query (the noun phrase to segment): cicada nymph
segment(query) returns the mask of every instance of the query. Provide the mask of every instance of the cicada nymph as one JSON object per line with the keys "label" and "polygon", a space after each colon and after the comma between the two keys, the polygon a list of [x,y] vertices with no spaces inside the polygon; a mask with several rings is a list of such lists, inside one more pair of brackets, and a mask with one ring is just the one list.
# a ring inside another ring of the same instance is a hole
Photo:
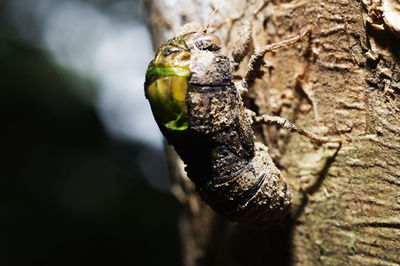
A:
{"label": "cicada nymph", "polygon": [[253,117],[244,107],[240,93],[256,78],[262,64],[262,59],[266,52],[300,41],[309,31],[284,41],[266,46],[254,53],[250,59],[247,73],[242,81],[238,83],[233,82],[231,59],[221,53],[221,42],[218,37],[208,32],[205,27],[192,25],[184,27],[179,35],[169,40],[158,49],[146,72],[145,94],[150,103],[155,119],[162,133],[177,152],[186,165],[186,171],[203,200],[215,210],[233,221],[247,223],[265,223],[280,217],[286,213],[291,201],[291,193],[283,176],[272,160],[265,145],[258,142],[254,143],[251,125],[254,121],[270,124],[276,124],[309,137],[320,143],[332,140],[314,135],[295,126],[283,118],[267,116]]}

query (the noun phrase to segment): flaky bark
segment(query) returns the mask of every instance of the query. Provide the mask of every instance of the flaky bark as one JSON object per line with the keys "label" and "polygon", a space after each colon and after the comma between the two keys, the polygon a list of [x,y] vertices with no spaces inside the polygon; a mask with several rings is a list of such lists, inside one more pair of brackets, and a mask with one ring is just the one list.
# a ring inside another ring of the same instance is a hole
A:
{"label": "flaky bark", "polygon": [[[215,32],[224,40],[227,54],[232,51],[244,24],[249,23],[252,29],[252,46],[256,48],[297,34],[308,27],[312,27],[313,33],[309,39],[290,48],[269,54],[265,57],[267,62],[263,79],[256,80],[245,97],[245,104],[254,111],[282,116],[302,127],[318,134],[342,139],[344,143],[339,151],[330,145],[314,146],[309,139],[271,127],[256,128],[257,138],[267,144],[275,161],[289,182],[294,192],[292,213],[286,224],[265,228],[254,228],[234,225],[217,215],[199,200],[190,181],[185,177],[178,157],[169,151],[173,184],[172,188],[182,205],[180,224],[185,265],[396,265],[400,263],[400,76],[399,58],[400,41],[396,36],[396,27],[390,24],[379,2],[315,0],[293,1],[251,1],[231,0],[209,1],[188,0],[184,1],[147,1],[155,47],[174,35],[182,24],[189,22],[209,23],[213,26],[230,19]],[[212,5],[219,10],[207,21],[212,11]],[[245,61],[237,73],[244,75]]]}

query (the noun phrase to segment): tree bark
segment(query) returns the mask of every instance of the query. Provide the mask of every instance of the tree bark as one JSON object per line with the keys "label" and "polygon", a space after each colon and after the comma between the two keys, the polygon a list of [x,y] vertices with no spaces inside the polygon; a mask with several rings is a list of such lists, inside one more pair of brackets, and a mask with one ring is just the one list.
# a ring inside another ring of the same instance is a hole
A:
{"label": "tree bark", "polygon": [[[149,20],[155,47],[173,36],[184,23],[191,22],[222,26],[215,32],[223,41],[227,53],[231,52],[245,23],[250,23],[252,30],[252,47],[256,49],[266,44],[288,38],[312,26],[311,38],[291,47],[266,55],[265,75],[252,86],[244,99],[246,106],[260,114],[266,113],[281,116],[317,134],[343,139],[340,150],[331,145],[316,146],[307,138],[272,127],[254,127],[257,139],[267,144],[274,160],[290,184],[294,194],[292,213],[282,224],[260,228],[233,224],[216,214],[198,198],[193,185],[187,178],[178,156],[168,147],[173,192],[181,204],[180,226],[185,266],[209,265],[400,265],[400,44],[398,28],[389,20],[394,14],[400,22],[400,9],[389,14],[384,4],[400,5],[396,0],[377,1],[311,0],[296,1],[190,0],[183,1],[147,0],[150,15]],[[243,75],[247,60],[241,64],[238,74]],[[218,7],[217,13],[211,15],[214,7]]]}

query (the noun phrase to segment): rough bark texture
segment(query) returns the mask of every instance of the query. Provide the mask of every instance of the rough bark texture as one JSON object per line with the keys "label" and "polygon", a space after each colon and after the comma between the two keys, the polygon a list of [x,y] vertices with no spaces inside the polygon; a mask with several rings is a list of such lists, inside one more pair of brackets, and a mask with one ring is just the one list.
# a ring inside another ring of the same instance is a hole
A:
{"label": "rough bark texture", "polygon": [[[293,201],[293,212],[286,222],[279,225],[259,228],[234,225],[216,214],[201,202],[194,191],[194,187],[186,177],[178,157],[169,149],[172,183],[172,189],[182,205],[180,224],[185,265],[400,265],[400,41],[396,36],[396,27],[389,24],[378,1],[305,0],[301,1],[256,1],[231,0],[209,1],[189,0],[183,1],[147,0],[150,13],[149,21],[156,47],[176,33],[180,26],[188,22],[209,23],[213,26],[230,19],[215,32],[223,40],[227,52],[231,52],[244,24],[248,22],[252,29],[252,46],[256,48],[294,35],[310,26],[314,29],[312,36],[304,42],[265,56],[267,63],[263,79],[257,80],[245,97],[245,105],[259,113],[267,113],[282,116],[302,127],[318,134],[343,139],[344,143],[339,151],[328,145],[315,146],[306,138],[271,127],[256,128],[257,138],[267,144],[276,163],[288,180],[295,194]],[[218,11],[208,20],[214,7],[218,7]],[[245,61],[237,73],[243,75]]]}

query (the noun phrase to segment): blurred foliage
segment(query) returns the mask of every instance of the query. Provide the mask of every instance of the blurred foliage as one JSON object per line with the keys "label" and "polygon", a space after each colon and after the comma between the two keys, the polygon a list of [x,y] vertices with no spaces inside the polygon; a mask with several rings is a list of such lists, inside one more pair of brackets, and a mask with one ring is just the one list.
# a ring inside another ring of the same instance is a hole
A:
{"label": "blurred foliage", "polygon": [[[46,51],[18,39],[10,26],[3,23],[0,27],[0,73],[2,132],[1,144],[3,157],[0,178],[0,265],[179,265],[180,261],[175,202],[171,195],[154,190],[147,185],[138,166],[137,159],[139,152],[149,148],[137,143],[120,143],[107,136],[92,105],[87,99],[95,93],[94,83],[56,65]],[[152,151],[155,159],[161,155],[156,151]]]}

